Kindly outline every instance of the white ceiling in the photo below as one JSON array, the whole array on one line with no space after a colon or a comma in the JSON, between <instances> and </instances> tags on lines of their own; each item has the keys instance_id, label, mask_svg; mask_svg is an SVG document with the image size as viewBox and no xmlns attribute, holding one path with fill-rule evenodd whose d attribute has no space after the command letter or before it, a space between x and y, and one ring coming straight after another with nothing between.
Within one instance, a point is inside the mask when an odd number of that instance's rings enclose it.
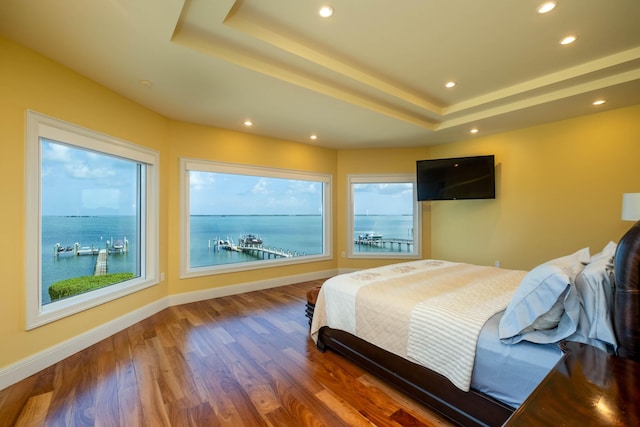
<instances>
[{"instance_id":1,"label":"white ceiling","mask_svg":"<svg viewBox=\"0 0 640 427\"><path fill-rule=\"evenodd\" d=\"M336 0L325 2L317 0L4 0L0 1L0 33L169 118L335 148L400 147L429 145L472 138L469 129L479 128L478 136L640 103L640 0L558 0L556 9L542 16L535 11L544 0ZM336 10L333 16L324 20L316 12L326 2ZM571 34L578 36L573 45L559 45L560 39ZM600 97L608 101L596 108L591 103ZM452 90L443 86L450 79L458 83ZM252 119L254 126L246 129L244 119Z\"/></svg>"}]
</instances>

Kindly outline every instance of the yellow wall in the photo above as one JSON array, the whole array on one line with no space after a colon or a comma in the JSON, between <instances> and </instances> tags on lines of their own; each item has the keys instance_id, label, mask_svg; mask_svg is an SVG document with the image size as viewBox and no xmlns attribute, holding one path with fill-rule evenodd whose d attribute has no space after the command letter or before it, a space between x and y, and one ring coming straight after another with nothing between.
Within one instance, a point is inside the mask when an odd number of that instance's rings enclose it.
<instances>
[{"instance_id":1,"label":"yellow wall","mask_svg":"<svg viewBox=\"0 0 640 427\"><path fill-rule=\"evenodd\" d=\"M495 154L497 199L421 202L423 226L423 257L491 265L498 259L504 268L529 269L546 260L572 252L586 246L595 254L610 240L617 241L631 224L620 219L622 194L626 192L640 192L640 175L637 164L640 157L640 105L485 137L477 137L468 141L414 149L342 150L338 152L338 246L336 252L338 256L347 249L347 175L353 173L414 173L415 161L420 159ZM346 269L365 268L390 262L386 260L356 260L339 258L339 266Z\"/></svg>"},{"instance_id":2,"label":"yellow wall","mask_svg":"<svg viewBox=\"0 0 640 427\"><path fill-rule=\"evenodd\" d=\"M68 340L170 295L285 276L324 271L338 268L335 260L190 279L179 280L179 157L188 157L231 162L241 162L263 166L336 174L336 151L295 143L172 121L134 103L52 61L0 37L0 128L2 132L2 155L0 159L0 193L4 201L0 214L0 234L4 248L0 261L2 276L0 287L0 342L7 343L0 352L0 369ZM30 331L25 331L25 236L24 157L25 113L27 109L35 111L144 146L160 151L160 271L165 273L166 280L158 285Z\"/></svg>"},{"instance_id":3,"label":"yellow wall","mask_svg":"<svg viewBox=\"0 0 640 427\"><path fill-rule=\"evenodd\" d=\"M29 109L159 151L162 157L167 155L168 121L160 116L31 51L14 44L0 37L0 128L2 132L2 155L0 159L0 192L3 200L0 212L0 234L3 248L0 264L2 275L0 287L0 340L3 344L0 353L0 368L34 354L157 300L167 294L166 282L129 296L30 331L25 331L25 199L24 195L25 177L25 112ZM161 211L166 211L167 204L168 164L161 163L160 203ZM165 215L160 215L160 242L166 242L168 223ZM167 251L160 251L160 268L167 268Z\"/></svg>"},{"instance_id":4,"label":"yellow wall","mask_svg":"<svg viewBox=\"0 0 640 427\"><path fill-rule=\"evenodd\" d=\"M504 268L529 269L541 262L589 246L592 254L598 252L610 240L617 241L632 224L621 220L622 194L626 192L640 192L640 174L637 169L640 156L640 105L529 128L465 142L432 147L431 153L434 158L482 154L496 154L496 181L497 199L490 200L430 202L432 215L431 231L432 257L490 265L500 259Z\"/></svg>"},{"instance_id":5,"label":"yellow wall","mask_svg":"<svg viewBox=\"0 0 640 427\"><path fill-rule=\"evenodd\" d=\"M0 261L0 342L7 343L0 352L0 369L40 352L144 306L171 295L272 278L330 270L363 268L389 262L346 259L339 256L350 243L346 235L347 201L347 175L355 173L414 173L417 159L495 153L497 163L497 200L422 203L423 256L488 264L499 258L506 268L528 268L544 260L588 245L598 250L609 240L617 240L630 225L619 220L622 192L640 192L640 175L636 170L640 152L640 106L618 110L474 140L435 147L339 151L173 121L152 112L63 67L0 37L0 120L3 154L0 158L0 192L4 202L0 214L0 233L4 249ZM168 280L148 289L27 332L25 328L25 241L24 152L25 112L27 108L160 151L161 161L160 218L160 269ZM189 279L179 279L179 157L197 158L334 174L333 260Z\"/></svg>"}]
</instances>

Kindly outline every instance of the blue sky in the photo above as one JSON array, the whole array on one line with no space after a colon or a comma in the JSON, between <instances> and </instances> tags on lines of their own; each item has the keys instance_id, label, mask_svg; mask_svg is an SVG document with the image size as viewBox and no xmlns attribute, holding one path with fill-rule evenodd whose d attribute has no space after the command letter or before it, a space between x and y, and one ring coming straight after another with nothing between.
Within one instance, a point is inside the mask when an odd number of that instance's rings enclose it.
<instances>
[{"instance_id":1,"label":"blue sky","mask_svg":"<svg viewBox=\"0 0 640 427\"><path fill-rule=\"evenodd\" d=\"M190 192L191 214L200 215L272 214L285 215L317 215L321 213L323 196L322 191L322 183L318 182L229 174L206 172L190 171Z\"/></svg>"},{"instance_id":2,"label":"blue sky","mask_svg":"<svg viewBox=\"0 0 640 427\"><path fill-rule=\"evenodd\" d=\"M354 191L354 206L356 215L409 215L413 213L413 189L411 185L406 183L370 183L366 184L355 184Z\"/></svg>"},{"instance_id":3,"label":"blue sky","mask_svg":"<svg viewBox=\"0 0 640 427\"><path fill-rule=\"evenodd\" d=\"M317 182L204 172L191 171L190 176L190 191L191 213L198 215L271 214L311 215L320 213L322 205L322 184ZM385 215L412 214L413 188L407 184L357 184L355 190L356 214Z\"/></svg>"},{"instance_id":4,"label":"blue sky","mask_svg":"<svg viewBox=\"0 0 640 427\"><path fill-rule=\"evenodd\" d=\"M136 208L136 179L137 167L135 162L92 152L53 142L43 141L41 154L42 158L42 215L134 215Z\"/></svg>"},{"instance_id":5,"label":"blue sky","mask_svg":"<svg viewBox=\"0 0 640 427\"><path fill-rule=\"evenodd\" d=\"M136 163L54 142L42 141L42 215L134 215L136 208ZM322 208L322 183L318 182L192 171L190 175L190 190L191 214L200 215L274 214L283 215L318 215ZM356 184L355 189L355 202L356 214L383 215L411 214L413 195L410 184Z\"/></svg>"}]
</instances>

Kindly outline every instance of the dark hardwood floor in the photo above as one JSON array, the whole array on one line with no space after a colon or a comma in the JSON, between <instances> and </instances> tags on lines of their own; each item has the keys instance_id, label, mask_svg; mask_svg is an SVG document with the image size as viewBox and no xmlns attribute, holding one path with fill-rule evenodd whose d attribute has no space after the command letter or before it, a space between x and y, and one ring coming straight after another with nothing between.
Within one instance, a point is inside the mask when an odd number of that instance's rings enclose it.
<instances>
[{"instance_id":1,"label":"dark hardwood floor","mask_svg":"<svg viewBox=\"0 0 640 427\"><path fill-rule=\"evenodd\" d=\"M334 353L317 351L308 334L308 319L304 316L305 292L323 281L314 281L171 307L100 342L0 392L0 426L321 426L449 426L447 422Z\"/></svg>"}]
</instances>

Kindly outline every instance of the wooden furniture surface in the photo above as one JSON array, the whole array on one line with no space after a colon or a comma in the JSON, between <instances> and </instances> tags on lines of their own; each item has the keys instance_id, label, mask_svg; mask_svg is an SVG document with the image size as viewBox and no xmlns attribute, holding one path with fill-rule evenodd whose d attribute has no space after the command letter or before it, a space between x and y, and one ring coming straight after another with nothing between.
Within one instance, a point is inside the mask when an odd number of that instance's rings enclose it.
<instances>
[{"instance_id":1,"label":"wooden furniture surface","mask_svg":"<svg viewBox=\"0 0 640 427\"><path fill-rule=\"evenodd\" d=\"M504 426L604 426L640 426L640 363L630 359L613 356L588 345L576 343L562 343L567 354L556 366L530 396L506 422Z\"/></svg>"}]
</instances>

